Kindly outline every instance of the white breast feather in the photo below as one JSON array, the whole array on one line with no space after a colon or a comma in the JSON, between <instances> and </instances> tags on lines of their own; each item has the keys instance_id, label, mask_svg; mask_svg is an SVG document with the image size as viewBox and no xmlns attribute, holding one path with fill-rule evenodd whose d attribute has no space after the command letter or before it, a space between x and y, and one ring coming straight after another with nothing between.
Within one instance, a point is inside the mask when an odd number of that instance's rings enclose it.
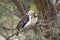
<instances>
[{"instance_id":1,"label":"white breast feather","mask_svg":"<svg viewBox=\"0 0 60 40\"><path fill-rule=\"evenodd\" d=\"M31 16L29 16L29 20L28 23L23 27L29 27L30 25L30 27L35 25L37 21L37 18L32 18L31 20Z\"/></svg>"},{"instance_id":2,"label":"white breast feather","mask_svg":"<svg viewBox=\"0 0 60 40\"><path fill-rule=\"evenodd\" d=\"M31 22L31 16L29 16L29 20L25 26L23 27L27 27Z\"/></svg>"}]
</instances>

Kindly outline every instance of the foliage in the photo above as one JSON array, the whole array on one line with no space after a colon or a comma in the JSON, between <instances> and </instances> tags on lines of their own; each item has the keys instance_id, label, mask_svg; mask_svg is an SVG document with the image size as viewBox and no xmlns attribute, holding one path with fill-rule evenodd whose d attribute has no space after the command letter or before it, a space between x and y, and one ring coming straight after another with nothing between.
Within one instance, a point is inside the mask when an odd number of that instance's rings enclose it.
<instances>
[{"instance_id":1,"label":"foliage","mask_svg":"<svg viewBox=\"0 0 60 40\"><path fill-rule=\"evenodd\" d=\"M18 16L15 15L16 14L20 16L20 12L18 12L16 5L11 0L0 0L0 3L1 5L0 5L0 27L4 27L9 29L15 29L18 23L20 21L20 18L18 18ZM22 37L25 37L25 40L45 40L46 38L45 38L45 34L48 34L46 33L46 29L43 28L43 27L41 27L41 26L37 27L37 30L39 30L39 33L35 34L33 30L27 30L23 32L22 33L24 33ZM50 25L48 30L48 33L52 34L50 36L51 38L56 37L58 35L58 33L60 33L60 31L59 32L60 28L57 26L57 27L51 27ZM9 36L12 35L12 31L13 33L17 33L15 32L16 30L5 30L6 29L0 28L0 33L2 33L4 36L6 36L6 39ZM35 12L38 13L38 9L36 8L35 3L33 3L33 1L30 0L26 0L27 3L28 4L30 5L30 9L35 11ZM59 22L59 25L60 25L60 16L58 18L57 20L59 20L58 22ZM24 1L25 2L24 0L19 0L19 3L20 1ZM39 20L39 22L42 22ZM8 33L8 36L6 35ZM40 16L38 16L40 18ZM40 15L40 14L37 14ZM21 33L20 36L21 36ZM24 5L26 5L24 4ZM14 13L16 13L14 14ZM22 2L21 2L22 3ZM25 6L24 6L25 7ZM60 14L59 14L60 15ZM43 20L42 20L43 21ZM40 28L40 29L39 29ZM20 38L21 38L21 37Z\"/></svg>"},{"instance_id":2,"label":"foliage","mask_svg":"<svg viewBox=\"0 0 60 40\"><path fill-rule=\"evenodd\" d=\"M38 13L38 9L36 7L34 3L31 3L31 8L29 9L36 11L34 12Z\"/></svg>"}]
</instances>

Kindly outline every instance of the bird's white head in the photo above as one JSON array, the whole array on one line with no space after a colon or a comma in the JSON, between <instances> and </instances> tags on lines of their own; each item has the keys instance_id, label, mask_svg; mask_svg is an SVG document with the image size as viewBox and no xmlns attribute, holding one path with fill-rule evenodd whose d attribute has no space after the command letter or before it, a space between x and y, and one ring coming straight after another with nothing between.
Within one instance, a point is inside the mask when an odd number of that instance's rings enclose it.
<instances>
[{"instance_id":1,"label":"bird's white head","mask_svg":"<svg viewBox=\"0 0 60 40\"><path fill-rule=\"evenodd\" d=\"M30 16L37 17L37 14L34 12L36 11L30 10L28 12L29 17Z\"/></svg>"}]
</instances>

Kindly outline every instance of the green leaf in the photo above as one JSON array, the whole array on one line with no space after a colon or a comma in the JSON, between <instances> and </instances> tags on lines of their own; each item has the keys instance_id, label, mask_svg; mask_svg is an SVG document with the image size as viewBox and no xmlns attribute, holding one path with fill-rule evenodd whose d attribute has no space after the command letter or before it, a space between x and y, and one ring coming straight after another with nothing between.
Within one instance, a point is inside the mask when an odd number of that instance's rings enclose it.
<instances>
[{"instance_id":1,"label":"green leaf","mask_svg":"<svg viewBox=\"0 0 60 40\"><path fill-rule=\"evenodd\" d=\"M38 12L38 11L34 3L31 3L31 7L30 10L34 10L37 14Z\"/></svg>"}]
</instances>

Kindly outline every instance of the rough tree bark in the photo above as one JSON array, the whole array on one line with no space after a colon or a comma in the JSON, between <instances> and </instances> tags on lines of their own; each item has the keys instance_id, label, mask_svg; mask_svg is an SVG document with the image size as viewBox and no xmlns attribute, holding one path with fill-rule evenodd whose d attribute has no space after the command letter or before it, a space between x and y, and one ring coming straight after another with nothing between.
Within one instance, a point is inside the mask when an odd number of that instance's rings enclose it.
<instances>
[{"instance_id":1,"label":"rough tree bark","mask_svg":"<svg viewBox=\"0 0 60 40\"><path fill-rule=\"evenodd\" d=\"M25 14L25 12L22 5L21 4L18 0L10 0L13 1L13 2L16 6L18 10L21 14L23 17Z\"/></svg>"}]
</instances>

